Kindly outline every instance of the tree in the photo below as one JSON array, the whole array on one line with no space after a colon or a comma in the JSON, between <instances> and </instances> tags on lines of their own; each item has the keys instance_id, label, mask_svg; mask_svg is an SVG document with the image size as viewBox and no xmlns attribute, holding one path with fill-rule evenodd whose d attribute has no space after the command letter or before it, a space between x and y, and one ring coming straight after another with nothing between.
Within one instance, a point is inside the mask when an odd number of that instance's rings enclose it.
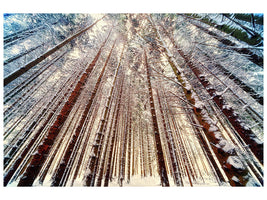
<instances>
[{"instance_id":1,"label":"tree","mask_svg":"<svg viewBox=\"0 0 267 200\"><path fill-rule=\"evenodd\" d=\"M125 186L129 185L188 186L208 185L251 186L263 186L263 65L262 48L251 43L262 40L262 26L259 16L252 14L170 14L116 14L98 15L76 14L39 14L33 15L21 14L11 15L5 19L4 34L4 165L4 186L31 186ZM250 36L243 40L237 35L241 30ZM14 22L20 23L16 32ZM234 30L236 34L230 34L228 30ZM20 20L22 16L26 17L24 21ZM44 26L45 20L49 26Z\"/></svg>"}]
</instances>

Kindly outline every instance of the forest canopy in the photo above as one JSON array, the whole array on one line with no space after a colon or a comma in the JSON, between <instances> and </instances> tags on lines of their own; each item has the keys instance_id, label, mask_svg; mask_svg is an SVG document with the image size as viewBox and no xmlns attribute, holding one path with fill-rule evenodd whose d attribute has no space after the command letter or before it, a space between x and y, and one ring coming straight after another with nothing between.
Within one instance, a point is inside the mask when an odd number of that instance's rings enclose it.
<instances>
[{"instance_id":1,"label":"forest canopy","mask_svg":"<svg viewBox=\"0 0 267 200\"><path fill-rule=\"evenodd\" d=\"M3 122L4 126L3 143L4 186L263 186L263 77L263 14L255 13L179 13L69 14L27 13L23 14L5 13L4 17L3 30L3 69L4 77Z\"/></svg>"}]
</instances>

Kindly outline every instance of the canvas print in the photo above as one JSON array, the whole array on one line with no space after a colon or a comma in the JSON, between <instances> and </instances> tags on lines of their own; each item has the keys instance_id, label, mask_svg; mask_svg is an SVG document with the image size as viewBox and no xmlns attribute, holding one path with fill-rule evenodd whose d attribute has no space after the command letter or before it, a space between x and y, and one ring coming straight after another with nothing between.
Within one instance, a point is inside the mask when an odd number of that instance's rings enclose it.
<instances>
[{"instance_id":1,"label":"canvas print","mask_svg":"<svg viewBox=\"0 0 267 200\"><path fill-rule=\"evenodd\" d=\"M3 25L3 72L4 76L3 123L3 182L6 187L32 186L43 187L66 186L70 187L83 186L124 187L143 186L164 187L234 186L257 187L264 185L263 148L264 144L263 121L263 14L257 13L117 13L92 14L80 13L5 13Z\"/></svg>"}]
</instances>

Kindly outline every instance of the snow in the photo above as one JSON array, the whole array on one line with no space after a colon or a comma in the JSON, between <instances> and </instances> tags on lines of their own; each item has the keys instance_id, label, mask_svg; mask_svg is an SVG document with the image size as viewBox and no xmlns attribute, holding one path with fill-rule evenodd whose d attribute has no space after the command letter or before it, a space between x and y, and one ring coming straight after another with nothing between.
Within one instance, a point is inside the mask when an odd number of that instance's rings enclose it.
<instances>
[{"instance_id":1,"label":"snow","mask_svg":"<svg viewBox=\"0 0 267 200\"><path fill-rule=\"evenodd\" d=\"M102 133L97 133L99 123L105 119L101 116L103 109L107 108L107 99L113 98L113 96L107 95L111 85L114 72L113 65L107 66L106 75L111 77L102 80L100 88L90 110L83 127L77 143L75 145L71 159L67 167L69 176L65 183L67 187L71 185L74 173L78 166L80 156L83 156L77 176L73 183L73 186L85 186L84 177L91 173L88 164L91 158L95 156L92 152L92 148L98 147L94 140L97 135L104 135L102 145L106 145L110 143L107 134L107 130L116 126L116 132L114 146L114 151L108 147L107 151L112 153L114 166L113 180L109 185L115 187L120 186L119 182L118 171L122 165L120 162L120 152L122 145L121 137L124 132L126 122L124 117L128 100L127 98L129 87L133 88L132 96L129 96L132 115L132 139L129 147L132 148L130 155L126 155L125 160L130 160L130 172L135 172L128 184L127 179L123 180L123 186L131 187L154 186L161 187L157 166L156 146L153 138L153 134L150 109L144 107L149 103L148 99L147 88L138 76L135 82L139 81L139 85L134 83L134 80L131 84L127 81L133 75L131 70L127 69L127 55L125 58L125 71L120 74L126 74L123 87L120 107L117 108L115 104L117 100L119 91L114 89L114 102L110 104L109 116L106 126ZM194 127L190 126L190 118L191 114L186 113L189 107L183 107L184 103L169 101L167 91L177 89L172 84L165 81L157 83L157 77L155 76L151 90L156 91L157 86L159 90L159 95L163 100L163 105L168 103L171 109L166 111L167 106L163 106L163 110L170 124L167 126L168 132L174 137L170 137L170 141L177 154L178 164L180 168L181 176L184 186L190 186L189 178L185 167L188 166L192 167L193 171L189 176L195 176L191 181L194 186L211 186L219 184L217 180L205 151L197 137ZM14 127L14 129L4 141L4 145L12 147L12 140L15 139L17 134L19 139L23 139L23 134L28 127L27 123L36 120L38 129L46 119L49 113L41 116L42 123L39 123L38 115L43 109L47 109L54 114L48 125L45 126L40 138L47 136L46 132L51 127L61 108L61 104L55 112L47 103L54 105L62 96L66 104L68 95L65 96L67 88L72 92L80 75L85 74L84 63L88 65L90 60L93 59L97 45L94 44L94 49L81 43L77 40L68 54L66 63L59 64L55 65L53 75L43 74L40 78L48 78L46 83L37 85L41 88L38 92L31 95L27 94L32 100L32 105L35 103L30 115ZM81 119L85 103L88 96L90 97L100 70L104 59L110 47L109 44L113 40L112 36L117 36L120 34L114 30L96 66L89 77L90 81L84 85L84 89L63 126L49 153L48 158L34 182L32 186L51 186L54 175L60 163L62 163L64 154ZM168 41L164 40L165 36L162 35L163 47L167 49L167 53L170 59L181 73L180 76L185 89L191 91L191 96L195 101L195 107L200 109L204 122L209 124L209 131L217 139L214 145L222 151L230 153L234 153L239 146L234 146L231 142L233 131L230 130L228 135L228 125L224 125L218 116L215 109L208 103L213 101L202 94L202 89L195 86L194 81L200 82L186 72L188 67L182 60L177 58L172 48L168 49L170 45ZM176 186L171 174L172 168L165 139L162 122L159 114L158 118L160 133L163 145L163 150L170 186ZM109 20L98 22L96 29L83 35L84 38L89 37L88 40L96 40L92 43L98 43L104 38L106 30L99 30L105 26L109 27ZM230 156L227 161L227 166L231 165L237 169L242 169L244 166L238 156ZM20 108L25 103L20 103L17 110L19 111L5 127L5 131L9 128L21 117L25 117ZM162 62L160 65L164 66L165 73L170 77L174 77L173 70ZM27 131L32 133L29 137L25 139L25 145L20 149L25 149L27 144L33 137L37 129L30 129ZM118 117L118 125L113 124L113 119L112 114L119 108L120 114ZM23 48L30 48L37 40L35 36L32 40L27 40ZM148 162L151 162L151 170L152 176L144 177L140 175L142 170L148 175ZM185 41L184 45L186 48L182 47L186 54L190 53L189 44L196 38L192 38L192 41ZM18 47L8 50L13 54L17 54L23 50ZM43 183L39 182L40 177L43 173L45 168L48 170ZM32 149L37 149L42 140L38 139ZM7 186L16 186L21 177L18 177L17 181L12 182ZM42 99L43 91L51 92L46 98ZM247 185L254 186L257 184L252 178ZM220 51L215 49L211 56L216 55L220 56ZM156 113L158 114L160 102L156 101ZM4 105L6 111L12 105L10 102ZM209 74L204 72L201 76L210 79ZM63 85L67 85L59 93L55 92ZM227 98L227 87L224 91L217 93L221 95L224 93ZM166 88L166 100L161 95ZM238 175L232 177L232 180L238 182ZM114 62L118 59L115 54L111 56ZM67 77L75 79L67 84ZM115 46L114 52L120 52L118 46ZM231 106L225 104L224 109L231 109ZM169 111L174 113L173 118L168 115ZM101 17L102 15L93 15L94 19ZM143 75L142 69L141 65L138 72ZM22 164L20 168L24 170L27 166ZM148 133L149 143L145 136L144 133ZM133 39L131 45L138 46ZM45 107L38 103L39 99L45 105ZM228 102L235 109L236 104ZM11 165L18 156L11 159ZM257 76L258 72L254 72L253 78ZM189 161L183 161L185 155ZM105 171L107 162L103 162ZM104 153L98 156L102 159ZM25 62L31 58L27 56ZM59 97L57 101L51 99ZM125 167L125 174L129 169ZM255 138L259 144L262 142ZM214 88L210 84L209 89ZM181 95L183 90L179 88ZM252 105L249 101L246 105ZM119 82L116 87L120 88ZM33 155L31 150L29 156ZM160 36L161 31L157 32ZM138 120L140 116L140 125ZM145 154L142 159L142 153ZM50 160L51 164L47 165ZM36 53L36 57L40 56ZM212 152L212 156L216 157ZM151 157L151 161L147 160ZM88 142L86 139L88 135Z\"/></svg>"},{"instance_id":2,"label":"snow","mask_svg":"<svg viewBox=\"0 0 267 200\"><path fill-rule=\"evenodd\" d=\"M129 183L126 182L128 181L124 181L123 184L124 187L136 187L153 186L161 186L160 179L160 177L158 176L151 176L143 177L136 175L134 176L132 176ZM119 187L118 179L116 178L114 178L112 182L109 183L109 186L112 187Z\"/></svg>"},{"instance_id":3,"label":"snow","mask_svg":"<svg viewBox=\"0 0 267 200\"><path fill-rule=\"evenodd\" d=\"M239 179L235 176L233 176L232 179L233 181L238 182L239 182Z\"/></svg>"},{"instance_id":4,"label":"snow","mask_svg":"<svg viewBox=\"0 0 267 200\"><path fill-rule=\"evenodd\" d=\"M196 100L195 103L195 107L198 108L202 109L204 107L204 103L202 101Z\"/></svg>"},{"instance_id":5,"label":"snow","mask_svg":"<svg viewBox=\"0 0 267 200\"><path fill-rule=\"evenodd\" d=\"M19 183L19 179L18 179L14 181L7 185L10 187L17 187L18 183Z\"/></svg>"},{"instance_id":6,"label":"snow","mask_svg":"<svg viewBox=\"0 0 267 200\"><path fill-rule=\"evenodd\" d=\"M75 180L73 184L74 188L75 187L83 186L84 182L83 178L80 176L78 176Z\"/></svg>"},{"instance_id":7,"label":"snow","mask_svg":"<svg viewBox=\"0 0 267 200\"><path fill-rule=\"evenodd\" d=\"M258 144L263 144L263 141L262 141L256 137L253 137L255 138L251 138Z\"/></svg>"},{"instance_id":8,"label":"snow","mask_svg":"<svg viewBox=\"0 0 267 200\"><path fill-rule=\"evenodd\" d=\"M234 167L235 169L239 169L244 170L245 168L240 159L236 156L229 156L228 160L227 158L227 163Z\"/></svg>"},{"instance_id":9,"label":"snow","mask_svg":"<svg viewBox=\"0 0 267 200\"><path fill-rule=\"evenodd\" d=\"M217 126L216 126L212 124L211 125L209 129L209 132L214 132L218 131L218 130Z\"/></svg>"},{"instance_id":10,"label":"snow","mask_svg":"<svg viewBox=\"0 0 267 200\"><path fill-rule=\"evenodd\" d=\"M250 177L246 185L248 187L256 187L254 186L258 187L261 186L251 177Z\"/></svg>"},{"instance_id":11,"label":"snow","mask_svg":"<svg viewBox=\"0 0 267 200\"><path fill-rule=\"evenodd\" d=\"M223 139L219 142L219 144L220 146L224 152L229 153L233 153L235 149L235 148L232 144L227 141Z\"/></svg>"},{"instance_id":12,"label":"snow","mask_svg":"<svg viewBox=\"0 0 267 200\"><path fill-rule=\"evenodd\" d=\"M215 138L219 140L223 139L222 138L222 136L221 132L217 131L215 131L214 134Z\"/></svg>"},{"instance_id":13,"label":"snow","mask_svg":"<svg viewBox=\"0 0 267 200\"><path fill-rule=\"evenodd\" d=\"M229 105L225 105L227 104L223 105L223 107L222 108L226 110L230 110L232 107Z\"/></svg>"},{"instance_id":14,"label":"snow","mask_svg":"<svg viewBox=\"0 0 267 200\"><path fill-rule=\"evenodd\" d=\"M220 92L216 91L216 95L221 96L230 88L228 86L226 89Z\"/></svg>"},{"instance_id":15,"label":"snow","mask_svg":"<svg viewBox=\"0 0 267 200\"><path fill-rule=\"evenodd\" d=\"M192 89L191 85L187 84L186 83L185 89L189 91Z\"/></svg>"},{"instance_id":16,"label":"snow","mask_svg":"<svg viewBox=\"0 0 267 200\"><path fill-rule=\"evenodd\" d=\"M246 124L242 122L242 123L239 124L246 130L250 130L250 127Z\"/></svg>"}]
</instances>

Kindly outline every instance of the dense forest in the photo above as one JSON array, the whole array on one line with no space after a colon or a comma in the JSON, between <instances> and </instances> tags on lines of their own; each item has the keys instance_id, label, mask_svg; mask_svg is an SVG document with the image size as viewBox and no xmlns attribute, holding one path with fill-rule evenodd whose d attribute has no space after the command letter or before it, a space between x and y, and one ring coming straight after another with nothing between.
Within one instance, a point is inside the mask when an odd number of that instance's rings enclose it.
<instances>
[{"instance_id":1,"label":"dense forest","mask_svg":"<svg viewBox=\"0 0 267 200\"><path fill-rule=\"evenodd\" d=\"M4 186L263 186L263 141L263 14L243 14L233 13L210 14L171 14L47 14L4 14L4 32L3 45L4 59L3 68L4 74L3 125L3 178Z\"/></svg>"}]
</instances>

